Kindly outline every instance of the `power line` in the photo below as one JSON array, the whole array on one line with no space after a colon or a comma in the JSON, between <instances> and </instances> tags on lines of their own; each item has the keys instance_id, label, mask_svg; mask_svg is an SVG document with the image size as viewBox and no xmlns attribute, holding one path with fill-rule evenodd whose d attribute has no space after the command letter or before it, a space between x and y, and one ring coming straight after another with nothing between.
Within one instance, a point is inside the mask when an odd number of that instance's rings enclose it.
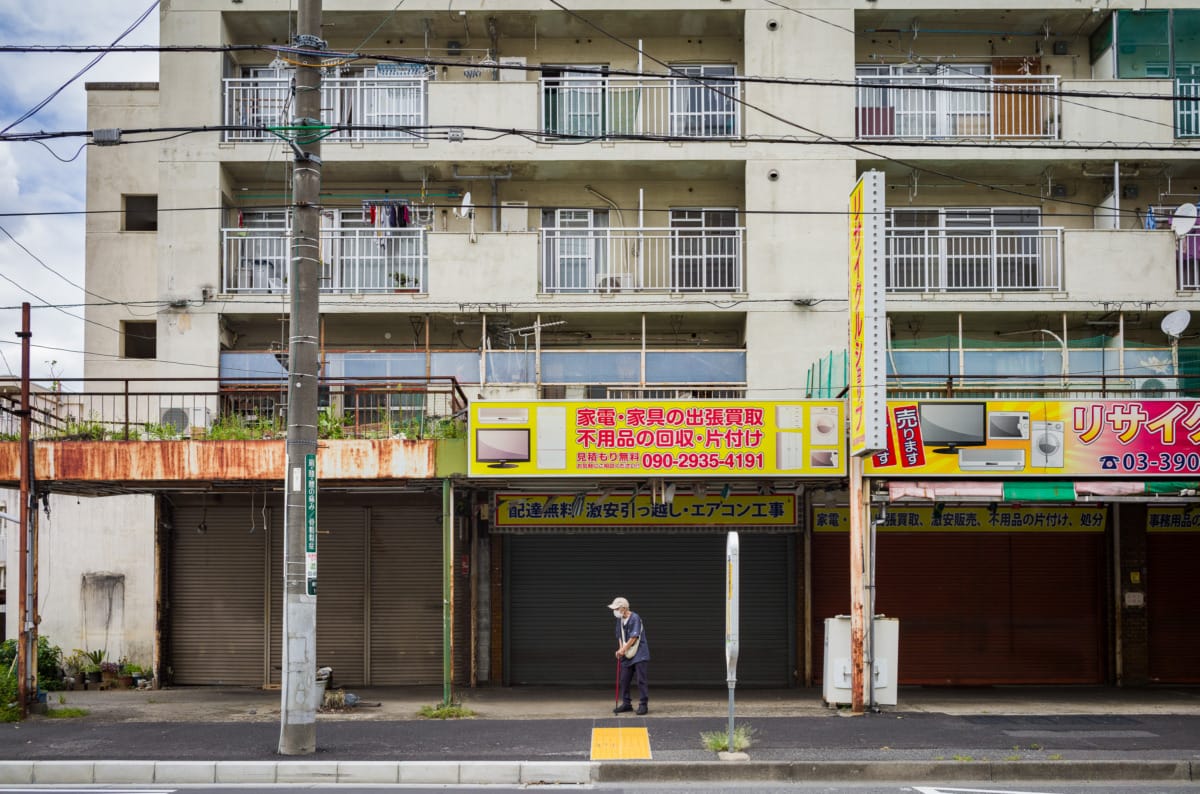
<instances>
[{"instance_id":1,"label":"power line","mask_svg":"<svg viewBox=\"0 0 1200 794\"><path fill-rule=\"evenodd\" d=\"M1 130L0 134L6 133L15 126L30 118L47 105L72 83L96 65L108 52L101 52L85 66L41 101ZM159 0L154 0L151 4L136 20L117 36L110 46L114 46L138 27L159 4Z\"/></svg>"}]
</instances>

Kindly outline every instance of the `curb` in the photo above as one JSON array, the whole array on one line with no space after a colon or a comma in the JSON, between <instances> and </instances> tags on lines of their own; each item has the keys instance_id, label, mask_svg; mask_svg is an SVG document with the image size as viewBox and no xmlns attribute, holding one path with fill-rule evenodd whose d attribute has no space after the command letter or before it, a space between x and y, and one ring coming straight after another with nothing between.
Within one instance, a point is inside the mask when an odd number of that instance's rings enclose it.
<instances>
[{"instance_id":1,"label":"curb","mask_svg":"<svg viewBox=\"0 0 1200 794\"><path fill-rule=\"evenodd\" d=\"M788 761L770 762L702 762L686 763L664 762L643 763L627 762L607 762L598 766L596 782L772 781L777 782L843 781L882 781L934 779L949 781L1191 781L1200 779L1200 762L1182 761L1125 761L1111 760L1063 761L966 762L944 761L882 761L860 762L835 761L815 762Z\"/></svg>"},{"instance_id":2,"label":"curb","mask_svg":"<svg viewBox=\"0 0 1200 794\"><path fill-rule=\"evenodd\" d=\"M136 785L157 784L238 784L310 783L387 784L585 784L595 782L598 765L591 762L491 761L455 762L350 762L328 761L309 762L159 761L0 761L0 785L58 784L63 785L96 784Z\"/></svg>"}]
</instances>

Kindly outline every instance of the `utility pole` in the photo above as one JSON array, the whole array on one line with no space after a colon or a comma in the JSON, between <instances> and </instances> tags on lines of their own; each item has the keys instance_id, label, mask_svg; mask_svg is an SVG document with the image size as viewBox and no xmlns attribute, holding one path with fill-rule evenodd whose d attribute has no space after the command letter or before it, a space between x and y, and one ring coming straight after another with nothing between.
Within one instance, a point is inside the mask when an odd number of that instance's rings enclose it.
<instances>
[{"instance_id":1,"label":"utility pole","mask_svg":"<svg viewBox=\"0 0 1200 794\"><path fill-rule=\"evenodd\" d=\"M282 755L313 754L316 749L316 712L324 692L317 682L316 636L317 494L316 469L318 408L319 254L319 197L321 181L319 134L321 111L321 78L318 55L303 54L296 69L292 150L294 154L293 187L292 255L289 268L290 304L284 533L284 610L283 614L281 730L278 751ZM308 51L324 50L326 44L321 38L322 0L299 0L295 46Z\"/></svg>"},{"instance_id":2,"label":"utility pole","mask_svg":"<svg viewBox=\"0 0 1200 794\"><path fill-rule=\"evenodd\" d=\"M20 436L20 508L18 638L18 689L19 711L22 719L29 715L31 701L37 693L37 659L36 538L33 521L37 514L31 509L32 501L33 463L31 431L30 380L31 310L30 303L22 303L22 330L16 334L21 339Z\"/></svg>"}]
</instances>

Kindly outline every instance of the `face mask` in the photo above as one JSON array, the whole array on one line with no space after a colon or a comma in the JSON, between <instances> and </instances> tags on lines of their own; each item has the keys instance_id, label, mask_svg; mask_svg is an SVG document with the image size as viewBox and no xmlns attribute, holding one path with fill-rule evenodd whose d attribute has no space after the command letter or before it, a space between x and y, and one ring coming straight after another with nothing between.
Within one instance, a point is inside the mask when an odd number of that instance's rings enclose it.
<instances>
[{"instance_id":1,"label":"face mask","mask_svg":"<svg viewBox=\"0 0 1200 794\"><path fill-rule=\"evenodd\" d=\"M623 614L621 610L617 609L618 610L613 610L613 613L614 617L618 618L622 618Z\"/></svg>"}]
</instances>

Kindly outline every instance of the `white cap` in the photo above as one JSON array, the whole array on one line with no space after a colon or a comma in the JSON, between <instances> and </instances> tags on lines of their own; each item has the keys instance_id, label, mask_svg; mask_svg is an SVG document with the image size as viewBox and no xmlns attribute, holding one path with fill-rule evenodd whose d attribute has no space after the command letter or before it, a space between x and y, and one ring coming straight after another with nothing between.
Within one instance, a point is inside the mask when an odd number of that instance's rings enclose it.
<instances>
[{"instance_id":1,"label":"white cap","mask_svg":"<svg viewBox=\"0 0 1200 794\"><path fill-rule=\"evenodd\" d=\"M608 606L609 609L629 609L629 603L627 599L623 597L617 597Z\"/></svg>"}]
</instances>

